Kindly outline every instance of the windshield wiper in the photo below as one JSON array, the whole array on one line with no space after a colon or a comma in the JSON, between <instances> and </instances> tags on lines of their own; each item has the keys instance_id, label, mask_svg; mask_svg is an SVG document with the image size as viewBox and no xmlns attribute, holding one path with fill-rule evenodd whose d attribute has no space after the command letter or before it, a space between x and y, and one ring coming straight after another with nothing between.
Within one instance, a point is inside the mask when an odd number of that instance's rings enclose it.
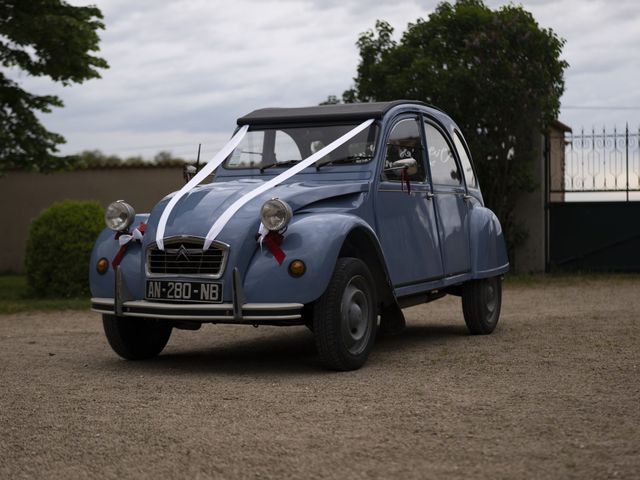
<instances>
[{"instance_id":1,"label":"windshield wiper","mask_svg":"<svg viewBox=\"0 0 640 480\"><path fill-rule=\"evenodd\" d=\"M260 173L263 173L265 169L271 168L272 167L289 166L300 162L300 160L286 160L288 161L284 161L280 162L276 161L270 164L265 165L260 167Z\"/></svg>"},{"instance_id":2,"label":"windshield wiper","mask_svg":"<svg viewBox=\"0 0 640 480\"><path fill-rule=\"evenodd\" d=\"M373 157L373 155L354 155L350 156L337 159L324 162L316 165L316 171L322 166L332 164L346 163L350 163L356 160L371 160Z\"/></svg>"}]
</instances>

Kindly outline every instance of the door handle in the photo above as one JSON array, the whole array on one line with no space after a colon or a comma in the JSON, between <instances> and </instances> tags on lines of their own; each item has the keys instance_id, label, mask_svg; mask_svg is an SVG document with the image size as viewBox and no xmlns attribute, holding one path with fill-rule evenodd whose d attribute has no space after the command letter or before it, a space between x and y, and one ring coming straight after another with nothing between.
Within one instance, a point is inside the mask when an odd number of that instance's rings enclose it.
<instances>
[{"instance_id":1,"label":"door handle","mask_svg":"<svg viewBox=\"0 0 640 480\"><path fill-rule=\"evenodd\" d=\"M427 192L426 195L425 195L428 200L432 200L435 195L435 194L431 192Z\"/></svg>"},{"instance_id":2,"label":"door handle","mask_svg":"<svg viewBox=\"0 0 640 480\"><path fill-rule=\"evenodd\" d=\"M462 195L463 200L468 201L472 198L472 196L468 194L463 194L463 197Z\"/></svg>"}]
</instances>

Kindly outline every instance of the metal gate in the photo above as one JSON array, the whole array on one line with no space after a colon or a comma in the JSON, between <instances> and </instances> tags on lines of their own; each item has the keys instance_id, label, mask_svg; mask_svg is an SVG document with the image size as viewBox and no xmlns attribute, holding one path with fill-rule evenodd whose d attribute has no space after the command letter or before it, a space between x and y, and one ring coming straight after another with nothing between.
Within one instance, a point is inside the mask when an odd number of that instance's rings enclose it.
<instances>
[{"instance_id":1,"label":"metal gate","mask_svg":"<svg viewBox=\"0 0 640 480\"><path fill-rule=\"evenodd\" d=\"M628 127L622 131L592 130L588 132L556 134L552 133L547 136L546 162L547 180L547 270L622 271L640 271L640 131L630 131Z\"/></svg>"}]
</instances>

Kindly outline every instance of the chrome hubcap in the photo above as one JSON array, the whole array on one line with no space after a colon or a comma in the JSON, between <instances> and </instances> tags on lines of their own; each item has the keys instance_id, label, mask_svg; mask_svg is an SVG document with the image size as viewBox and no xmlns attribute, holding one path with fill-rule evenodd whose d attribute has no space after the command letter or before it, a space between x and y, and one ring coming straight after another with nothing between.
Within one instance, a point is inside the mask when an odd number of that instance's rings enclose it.
<instances>
[{"instance_id":1,"label":"chrome hubcap","mask_svg":"<svg viewBox=\"0 0 640 480\"><path fill-rule=\"evenodd\" d=\"M365 292L366 288L366 284L364 278L360 276L356 276L351 279L344 290L341 303L341 316L342 336L348 351L352 354L356 355L362 352L366 346L371 333L370 315L371 309L368 298Z\"/></svg>"},{"instance_id":2,"label":"chrome hubcap","mask_svg":"<svg viewBox=\"0 0 640 480\"><path fill-rule=\"evenodd\" d=\"M486 312L486 320L491 323L494 321L494 317L496 313L498 306L499 299L498 296L498 288L494 279L484 281L483 295L484 299L484 304Z\"/></svg>"}]
</instances>

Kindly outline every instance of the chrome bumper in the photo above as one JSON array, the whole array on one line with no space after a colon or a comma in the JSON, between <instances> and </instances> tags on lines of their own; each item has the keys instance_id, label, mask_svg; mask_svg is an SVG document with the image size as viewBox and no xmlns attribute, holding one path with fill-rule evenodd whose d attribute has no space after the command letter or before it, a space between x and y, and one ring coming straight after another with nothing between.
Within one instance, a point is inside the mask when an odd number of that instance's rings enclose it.
<instances>
[{"instance_id":1,"label":"chrome bumper","mask_svg":"<svg viewBox=\"0 0 640 480\"><path fill-rule=\"evenodd\" d=\"M232 273L232 303L174 303L158 301L136 300L130 294L118 265L115 276L115 298L91 298L91 309L99 313L130 317L149 317L161 319L224 323L238 323L255 324L273 322L294 323L300 323L302 316L301 312L304 305L299 303L246 303L238 269L234 269Z\"/></svg>"},{"instance_id":2,"label":"chrome bumper","mask_svg":"<svg viewBox=\"0 0 640 480\"><path fill-rule=\"evenodd\" d=\"M133 317L149 317L176 320L183 320L207 322L213 321L233 323L258 323L268 321L293 321L301 319L301 311L304 304L292 303L247 303L241 306L240 312L234 312L234 305L230 303L216 304L188 303L177 303L155 302L143 300L131 300L122 303L119 315ZM116 314L115 300L111 298L91 298L91 309L96 312L107 314Z\"/></svg>"}]
</instances>

